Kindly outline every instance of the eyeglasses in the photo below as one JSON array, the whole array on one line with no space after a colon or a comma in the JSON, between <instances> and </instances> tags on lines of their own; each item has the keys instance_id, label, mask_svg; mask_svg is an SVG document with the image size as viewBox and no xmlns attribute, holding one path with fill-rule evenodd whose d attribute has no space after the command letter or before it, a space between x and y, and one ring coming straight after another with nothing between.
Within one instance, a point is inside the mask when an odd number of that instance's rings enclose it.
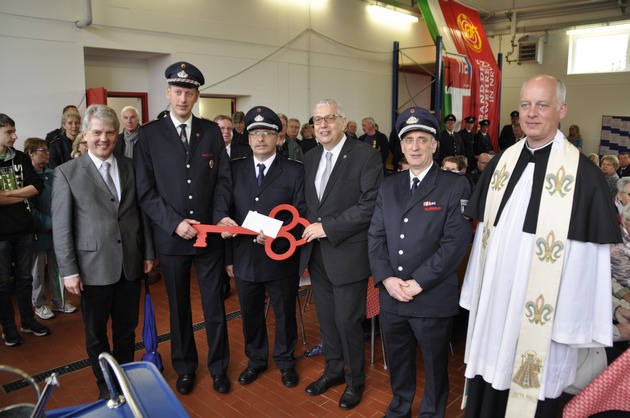
<instances>
[{"instance_id":1,"label":"eyeglasses","mask_svg":"<svg viewBox=\"0 0 630 418\"><path fill-rule=\"evenodd\" d=\"M255 137L259 137L266 138L270 136L276 136L279 134L275 132L265 131L255 131L253 132L249 132L249 136Z\"/></svg>"},{"instance_id":2,"label":"eyeglasses","mask_svg":"<svg viewBox=\"0 0 630 418\"><path fill-rule=\"evenodd\" d=\"M317 116L313 117L313 121L314 125L320 125L324 119L326 123L331 124L335 122L336 118L340 118L343 116L336 114L331 114L323 117L319 116Z\"/></svg>"},{"instance_id":3,"label":"eyeglasses","mask_svg":"<svg viewBox=\"0 0 630 418\"><path fill-rule=\"evenodd\" d=\"M50 151L47 148L45 149L36 149L37 152L47 153Z\"/></svg>"}]
</instances>

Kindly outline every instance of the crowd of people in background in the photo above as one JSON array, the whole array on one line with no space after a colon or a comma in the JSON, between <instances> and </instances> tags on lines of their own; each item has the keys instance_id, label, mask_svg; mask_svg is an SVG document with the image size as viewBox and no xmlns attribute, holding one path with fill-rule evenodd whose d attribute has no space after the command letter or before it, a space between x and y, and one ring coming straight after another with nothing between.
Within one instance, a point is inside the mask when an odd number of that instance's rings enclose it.
<instances>
[{"instance_id":1,"label":"crowd of people in background","mask_svg":"<svg viewBox=\"0 0 630 418\"><path fill-rule=\"evenodd\" d=\"M40 322L78 309L66 300L66 291L80 296L88 351L101 399L109 396L97 359L99 352L111 351L120 362L132 362L141 278L147 273L153 283L163 276L170 309L171 363L178 376L176 388L182 395L193 391L199 362L192 326L190 283L193 263L199 281L208 353L206 364L218 394L231 391L227 372L230 356L224 305L233 277L241 307L247 366L237 378L240 385L249 385L268 369L269 346L263 309L266 294L271 298L277 320L272 358L285 388L295 387L299 380L293 356L297 339L295 306L298 278L305 269L310 271L325 355L323 375L306 386L305 393L317 397L333 386L346 384L338 407L348 410L360 404L365 387L363 328L368 278L380 289L381 321L389 357L392 399L385 416L408 416L415 395L416 345L422 349L427 377L420 413L444 417L448 394L448 345L458 304L471 311L466 359L470 390L466 418L521 408L551 416L571 373L553 376L546 370L568 371L577 366L580 343L612 345L605 328L615 319L614 347L606 351L609 364L630 341L630 153L583 156L584 143L578 125L571 125L566 136L557 127L566 114L565 85L551 76L534 77L524 85L519 106L494 142L489 127L498 122L466 115L457 130L457 116L448 113L439 123L429 111L415 106L402 111L388 139L371 115L360 119L363 135L357 135L357 121L347 120L342 105L332 99L317 102L308 123L261 106L208 120L192 115L205 77L193 64L180 62L166 68L168 110L141 126L138 110L128 105L118 114L105 105L90 105L83 118L74 105L63 108L60 126L42 138L27 138L23 152L15 149L16 124L8 115L0 114L0 314L4 344L11 347L22 345L12 305L11 282L16 290L21 332L46 337L52 330ZM521 362L521 305L501 302L529 298L537 291L558 295L557 320L570 328L581 319L593 325L588 330L565 334L537 331L536 347L558 362L528 376L545 382L544 390L531 392L513 374L515 359ZM287 203L311 224L294 233L307 244L285 262L272 261L264 252L267 235L209 234L205 248L193 247L199 223L228 227L240 225L250 210L266 215L277 205ZM575 280L557 272L551 285L536 280L548 266L519 265L519 247L532 260L533 238L552 222L564 225L557 238L572 250L563 260L567 271L582 271ZM545 169L566 161L568 184L560 184L570 201L550 202L542 191ZM559 283L567 280L598 297L570 308L561 301L576 296ZM472 255L460 299L455 270L472 244ZM508 337L497 339L492 327L506 328ZM605 301L602 289L615 300L612 313ZM111 320L114 339L110 348L106 326ZM497 276L509 278L509 285L494 283ZM520 400L508 399L508 392L521 393ZM606 277L606 263L612 266L612 277ZM282 244L274 241L274 249L283 252Z\"/></svg>"}]
</instances>

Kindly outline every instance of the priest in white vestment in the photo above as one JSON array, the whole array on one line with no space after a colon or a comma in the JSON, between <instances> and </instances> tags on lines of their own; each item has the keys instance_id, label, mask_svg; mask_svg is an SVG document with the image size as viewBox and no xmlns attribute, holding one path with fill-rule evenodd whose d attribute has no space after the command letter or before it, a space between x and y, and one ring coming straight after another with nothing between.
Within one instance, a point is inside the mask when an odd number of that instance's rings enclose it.
<instances>
[{"instance_id":1,"label":"priest in white vestment","mask_svg":"<svg viewBox=\"0 0 630 418\"><path fill-rule=\"evenodd\" d=\"M567 113L565 84L553 77L545 75L529 79L521 89L520 109L521 124L527 136L492 160L482 175L465 214L479 220L475 239L460 298L460 305L470 311L465 357L467 384L466 417L535 417L556 416L557 398L575 380L578 347L607 346L612 345L612 331L609 244L621 240L613 205L607 194L607 183L598 168L572 146L558 129L559 122ZM549 198L554 195L567 198Z\"/></svg>"}]
</instances>

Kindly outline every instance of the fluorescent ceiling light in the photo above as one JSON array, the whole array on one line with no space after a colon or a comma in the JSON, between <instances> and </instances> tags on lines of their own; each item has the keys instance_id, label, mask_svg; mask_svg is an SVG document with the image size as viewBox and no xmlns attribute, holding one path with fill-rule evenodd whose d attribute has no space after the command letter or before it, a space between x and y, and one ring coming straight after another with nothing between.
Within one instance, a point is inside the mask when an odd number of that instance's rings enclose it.
<instances>
[{"instance_id":1,"label":"fluorescent ceiling light","mask_svg":"<svg viewBox=\"0 0 630 418\"><path fill-rule=\"evenodd\" d=\"M370 4L368 7L368 12L374 17L378 19L382 19L392 23L403 24L409 24L418 22L418 17L409 14L398 8L393 6L374 4Z\"/></svg>"}]
</instances>

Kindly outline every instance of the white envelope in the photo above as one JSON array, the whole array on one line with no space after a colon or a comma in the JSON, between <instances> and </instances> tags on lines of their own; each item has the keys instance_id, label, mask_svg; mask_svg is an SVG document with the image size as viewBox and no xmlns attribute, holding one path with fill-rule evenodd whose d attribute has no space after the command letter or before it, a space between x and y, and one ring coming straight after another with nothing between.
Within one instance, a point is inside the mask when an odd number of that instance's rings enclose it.
<instances>
[{"instance_id":1,"label":"white envelope","mask_svg":"<svg viewBox=\"0 0 630 418\"><path fill-rule=\"evenodd\" d=\"M249 211L242 225L241 226L245 228L250 230L259 232L262 230L265 235L274 238L276 238L279 231L283 224L284 223L280 220L263 215L253 211Z\"/></svg>"}]
</instances>

